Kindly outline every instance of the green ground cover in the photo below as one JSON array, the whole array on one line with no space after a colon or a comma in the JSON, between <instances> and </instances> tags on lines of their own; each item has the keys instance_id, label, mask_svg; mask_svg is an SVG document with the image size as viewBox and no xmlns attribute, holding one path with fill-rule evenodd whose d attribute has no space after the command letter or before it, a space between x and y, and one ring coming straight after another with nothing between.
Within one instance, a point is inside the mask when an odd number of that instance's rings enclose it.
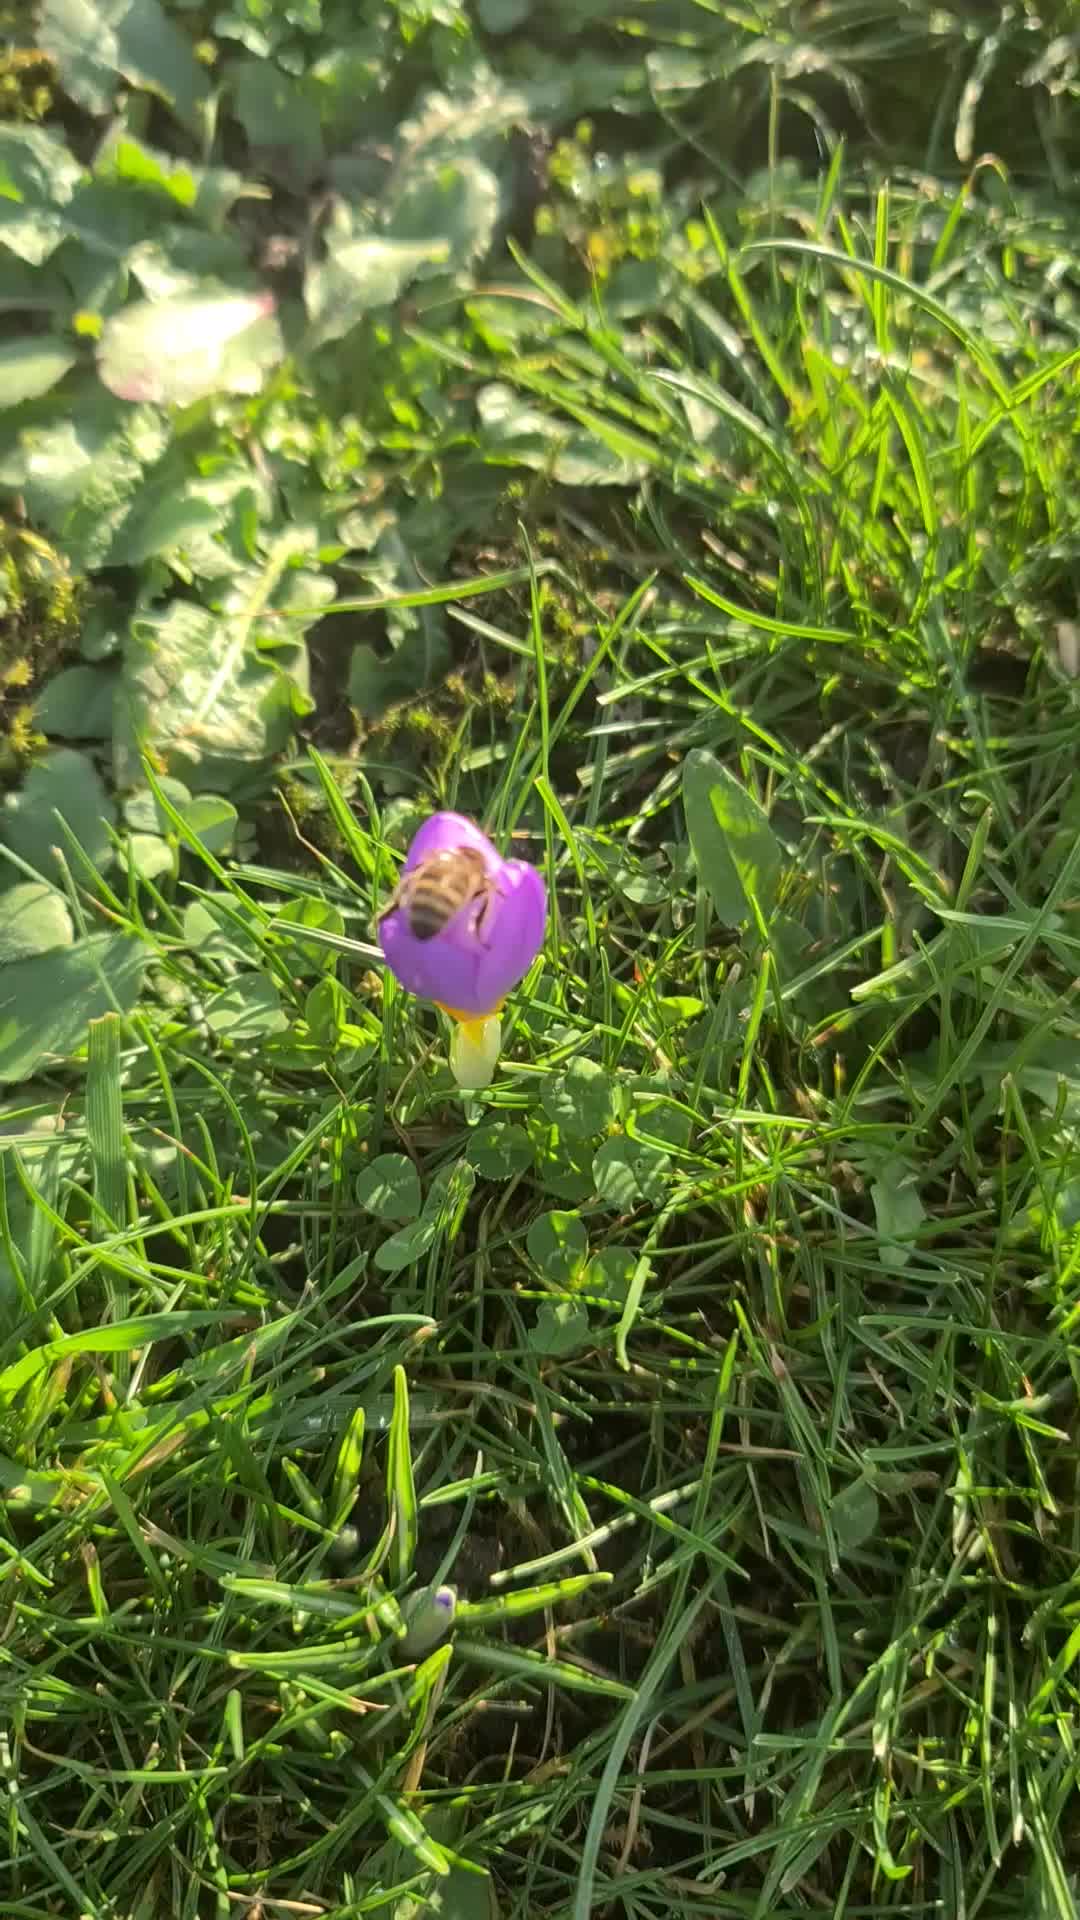
<instances>
[{"instance_id":1,"label":"green ground cover","mask_svg":"<svg viewBox=\"0 0 1080 1920\"><path fill-rule=\"evenodd\" d=\"M394 1920L791 1920L804 1915L1073 1920L1080 1869L1077 1756L1080 849L1077 410L1080 357L1080 6L561 0L240 0L224 11L156 0L53 0L1 15L0 88L0 852L0 1912L7 1920L392 1915ZM445 1027L382 971L373 921L418 822L444 805L470 813L550 881L547 946L507 1011L504 1063L490 1091L463 1098L448 1071Z\"/></svg>"}]
</instances>

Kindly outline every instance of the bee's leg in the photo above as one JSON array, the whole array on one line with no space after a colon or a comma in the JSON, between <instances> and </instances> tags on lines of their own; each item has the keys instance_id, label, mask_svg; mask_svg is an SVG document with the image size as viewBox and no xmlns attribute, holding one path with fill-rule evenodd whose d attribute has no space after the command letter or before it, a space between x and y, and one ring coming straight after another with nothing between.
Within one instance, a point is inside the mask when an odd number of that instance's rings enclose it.
<instances>
[{"instance_id":1,"label":"bee's leg","mask_svg":"<svg viewBox=\"0 0 1080 1920\"><path fill-rule=\"evenodd\" d=\"M400 882L393 890L383 906L377 910L374 917L377 925L402 905L402 887Z\"/></svg>"},{"instance_id":2,"label":"bee's leg","mask_svg":"<svg viewBox=\"0 0 1080 1920\"><path fill-rule=\"evenodd\" d=\"M493 895L496 889L492 888L482 899L472 922L472 930L483 946L488 947L488 942L485 936L485 930L493 907Z\"/></svg>"}]
</instances>

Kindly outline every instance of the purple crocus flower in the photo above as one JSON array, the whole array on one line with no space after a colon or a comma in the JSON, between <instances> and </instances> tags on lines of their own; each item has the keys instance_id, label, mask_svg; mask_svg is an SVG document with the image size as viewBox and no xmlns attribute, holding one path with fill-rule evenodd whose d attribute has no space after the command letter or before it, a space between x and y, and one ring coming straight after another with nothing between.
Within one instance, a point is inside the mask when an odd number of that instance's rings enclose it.
<instances>
[{"instance_id":1,"label":"purple crocus flower","mask_svg":"<svg viewBox=\"0 0 1080 1920\"><path fill-rule=\"evenodd\" d=\"M543 944L547 895L539 872L524 861L502 858L484 833L469 818L445 810L430 817L414 836L404 863L402 881L436 855L464 848L482 857L487 887L486 902L471 897L435 935L421 939L410 927L408 909L398 904L379 922L380 943L389 968L401 984L413 994L436 1002L459 1020L470 1024L492 1015L525 974Z\"/></svg>"}]
</instances>

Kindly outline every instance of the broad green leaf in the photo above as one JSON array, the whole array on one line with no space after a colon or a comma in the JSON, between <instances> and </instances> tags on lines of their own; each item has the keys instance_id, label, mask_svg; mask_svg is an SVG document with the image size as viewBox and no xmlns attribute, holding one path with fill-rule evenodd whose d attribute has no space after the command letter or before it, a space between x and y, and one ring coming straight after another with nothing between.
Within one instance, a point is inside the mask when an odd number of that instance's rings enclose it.
<instances>
[{"instance_id":1,"label":"broad green leaf","mask_svg":"<svg viewBox=\"0 0 1080 1920\"><path fill-rule=\"evenodd\" d=\"M349 702L367 718L378 718L391 703L423 690L445 672L449 659L446 616L440 606L388 609L388 636L393 652L381 660L365 642L354 647L349 684ZM365 573L374 588L388 596L421 592L444 569L453 539L448 511L440 501L425 514L418 510L380 527Z\"/></svg>"},{"instance_id":2,"label":"broad green leaf","mask_svg":"<svg viewBox=\"0 0 1080 1920\"><path fill-rule=\"evenodd\" d=\"M710 68L697 52L677 47L669 47L648 53L646 63L650 85L658 95L685 95L695 91L707 84L711 77Z\"/></svg>"},{"instance_id":3,"label":"broad green leaf","mask_svg":"<svg viewBox=\"0 0 1080 1920\"><path fill-rule=\"evenodd\" d=\"M472 158L464 157L449 163L432 162L410 171L386 218L389 238L431 247L444 242L446 253L420 266L416 278L423 279L434 273L461 272L490 249L499 212L499 187L493 172Z\"/></svg>"},{"instance_id":4,"label":"broad green leaf","mask_svg":"<svg viewBox=\"0 0 1080 1920\"><path fill-rule=\"evenodd\" d=\"M169 835L175 830L152 788L140 786L127 795L123 802L122 812L125 825L131 830L148 834ZM166 776L158 776L158 783L166 798L180 811L193 798L185 783Z\"/></svg>"},{"instance_id":5,"label":"broad green leaf","mask_svg":"<svg viewBox=\"0 0 1080 1920\"><path fill-rule=\"evenodd\" d=\"M398 1272L416 1263L431 1246L436 1236L436 1227L433 1220L425 1218L411 1224L391 1236L376 1249L374 1257L376 1266L382 1271L390 1273Z\"/></svg>"},{"instance_id":6,"label":"broad green leaf","mask_svg":"<svg viewBox=\"0 0 1080 1920\"><path fill-rule=\"evenodd\" d=\"M165 611L133 621L126 637L123 673L117 693L118 756L121 772L137 778L143 751L150 747L180 763L263 762L285 746L308 669L303 643L277 649L268 657L251 647L242 626L231 633L221 619L201 607L176 599Z\"/></svg>"},{"instance_id":7,"label":"broad green leaf","mask_svg":"<svg viewBox=\"0 0 1080 1920\"><path fill-rule=\"evenodd\" d=\"M306 896L285 903L274 916L274 927L288 939L290 948L290 964L300 969L322 973L334 965L334 953L332 948L315 941L304 941L299 937L301 928L310 928L335 937L342 937L345 933L345 921L340 909L331 902L316 897Z\"/></svg>"},{"instance_id":8,"label":"broad green leaf","mask_svg":"<svg viewBox=\"0 0 1080 1920\"><path fill-rule=\"evenodd\" d=\"M605 313L611 318L623 320L664 310L676 277L672 266L660 258L643 259L628 259L618 265L604 288L603 303Z\"/></svg>"},{"instance_id":9,"label":"broad green leaf","mask_svg":"<svg viewBox=\"0 0 1080 1920\"><path fill-rule=\"evenodd\" d=\"M586 1229L576 1214L552 1210L535 1218L528 1231L526 1242L529 1255L548 1281L561 1288L574 1285L584 1266L588 1249Z\"/></svg>"},{"instance_id":10,"label":"broad green leaf","mask_svg":"<svg viewBox=\"0 0 1080 1920\"><path fill-rule=\"evenodd\" d=\"M223 1039L234 1041L250 1039L281 1031L288 1025L275 981L266 973L253 973L245 976L211 998L206 1005L205 1016L209 1029Z\"/></svg>"},{"instance_id":11,"label":"broad green leaf","mask_svg":"<svg viewBox=\"0 0 1080 1920\"><path fill-rule=\"evenodd\" d=\"M665 1017L665 1024L672 1026L683 1024L697 1019L705 1010L704 1002L692 995L662 995L658 1001Z\"/></svg>"},{"instance_id":12,"label":"broad green leaf","mask_svg":"<svg viewBox=\"0 0 1080 1920\"><path fill-rule=\"evenodd\" d=\"M24 338L0 344L0 409L12 407L40 396L57 384L76 362L76 354L47 335L32 335Z\"/></svg>"},{"instance_id":13,"label":"broad green leaf","mask_svg":"<svg viewBox=\"0 0 1080 1920\"><path fill-rule=\"evenodd\" d=\"M304 298L315 345L344 337L369 311L395 302L424 266L448 259L449 250L446 242L433 238L417 244L374 235L338 240L330 233L326 260L311 267L305 277Z\"/></svg>"},{"instance_id":14,"label":"broad green leaf","mask_svg":"<svg viewBox=\"0 0 1080 1920\"><path fill-rule=\"evenodd\" d=\"M234 898L226 893L204 894L185 909L183 921L184 938L187 945L204 956L215 955L258 967L264 965L264 957L258 941L237 921Z\"/></svg>"},{"instance_id":15,"label":"broad green leaf","mask_svg":"<svg viewBox=\"0 0 1080 1920\"><path fill-rule=\"evenodd\" d=\"M348 686L349 705L363 718L370 721L380 719L393 704L421 692L435 678L445 662L446 648L442 619L437 619L407 637L389 657L381 657L366 643L357 643L352 652Z\"/></svg>"},{"instance_id":16,"label":"broad green leaf","mask_svg":"<svg viewBox=\"0 0 1080 1920\"><path fill-rule=\"evenodd\" d=\"M588 1200L595 1190L591 1167L591 1157L587 1149L571 1157L563 1147L557 1146L554 1154L544 1158L542 1169L544 1188L551 1200L567 1206L577 1206Z\"/></svg>"},{"instance_id":17,"label":"broad green leaf","mask_svg":"<svg viewBox=\"0 0 1080 1920\"><path fill-rule=\"evenodd\" d=\"M613 451L594 431L562 416L544 411L535 401L524 397L508 384L492 383L477 392L476 405L481 427L480 444L486 459L541 471L554 480L574 488L595 485L627 486L646 475L649 462Z\"/></svg>"},{"instance_id":18,"label":"broad green leaf","mask_svg":"<svg viewBox=\"0 0 1080 1920\"><path fill-rule=\"evenodd\" d=\"M344 989L334 977L322 977L305 997L304 1016L313 1043L332 1051L339 1043L348 1017L348 1009Z\"/></svg>"},{"instance_id":19,"label":"broad green leaf","mask_svg":"<svg viewBox=\"0 0 1080 1920\"><path fill-rule=\"evenodd\" d=\"M62 894L46 883L26 881L7 888L0 896L0 967L15 961L30 959L57 947L70 946L73 939L73 927L67 904Z\"/></svg>"},{"instance_id":20,"label":"broad green leaf","mask_svg":"<svg viewBox=\"0 0 1080 1920\"><path fill-rule=\"evenodd\" d=\"M493 1882L486 1873L481 1874L456 1864L440 1883L438 1911L440 1920L499 1920L499 1906Z\"/></svg>"},{"instance_id":21,"label":"broad green leaf","mask_svg":"<svg viewBox=\"0 0 1080 1920\"><path fill-rule=\"evenodd\" d=\"M153 881L174 871L175 857L173 848L168 841L159 835L150 833L135 833L129 835L125 843L126 855L135 874L144 881Z\"/></svg>"},{"instance_id":22,"label":"broad green leaf","mask_svg":"<svg viewBox=\"0 0 1080 1920\"><path fill-rule=\"evenodd\" d=\"M111 670L84 665L76 665L62 670L50 679L35 702L35 721L47 735L80 740L102 740L111 737L115 675Z\"/></svg>"},{"instance_id":23,"label":"broad green leaf","mask_svg":"<svg viewBox=\"0 0 1080 1920\"><path fill-rule=\"evenodd\" d=\"M593 1160L593 1174L599 1196L619 1212L628 1212L643 1204L659 1205L671 1187L671 1158L648 1143L620 1134L602 1143Z\"/></svg>"},{"instance_id":24,"label":"broad green leaf","mask_svg":"<svg viewBox=\"0 0 1080 1920\"><path fill-rule=\"evenodd\" d=\"M67 237L68 229L63 213L84 173L63 140L41 128L0 125L0 244L31 265L41 265Z\"/></svg>"},{"instance_id":25,"label":"broad green leaf","mask_svg":"<svg viewBox=\"0 0 1080 1920\"><path fill-rule=\"evenodd\" d=\"M619 1212L631 1212L641 1201L643 1196L638 1178L638 1163L635 1145L623 1136L607 1142L594 1158L594 1178L598 1194Z\"/></svg>"},{"instance_id":26,"label":"broad green leaf","mask_svg":"<svg viewBox=\"0 0 1080 1920\"><path fill-rule=\"evenodd\" d=\"M233 88L235 113L253 149L263 149L262 160L267 170L292 188L305 189L325 163L317 96L310 85L283 72L275 63L254 59L230 63L226 75Z\"/></svg>"},{"instance_id":27,"label":"broad green leaf","mask_svg":"<svg viewBox=\"0 0 1080 1920\"><path fill-rule=\"evenodd\" d=\"M190 483L179 489L174 483L166 493L159 493L152 481L146 497L135 501L129 514L117 532L114 554L115 560L133 568L158 555L190 549L193 543L216 531L227 517L227 507L194 490Z\"/></svg>"},{"instance_id":28,"label":"broad green leaf","mask_svg":"<svg viewBox=\"0 0 1080 1920\"><path fill-rule=\"evenodd\" d=\"M541 1103L563 1138L578 1140L590 1138L605 1130L613 1118L615 1086L610 1072L600 1064L587 1059L578 1059L571 1062L562 1075L544 1080L541 1087Z\"/></svg>"},{"instance_id":29,"label":"broad green leaf","mask_svg":"<svg viewBox=\"0 0 1080 1920\"><path fill-rule=\"evenodd\" d=\"M70 865L70 856L56 814L60 815L95 866L104 868L113 858L108 828L116 816L101 780L88 757L69 748L57 748L31 767L23 786L16 794L7 796L0 818L0 839L45 878L60 877L54 849L59 849Z\"/></svg>"},{"instance_id":30,"label":"broad green leaf","mask_svg":"<svg viewBox=\"0 0 1080 1920\"><path fill-rule=\"evenodd\" d=\"M656 1140L667 1146L685 1147L689 1141L692 1124L691 1116L666 1097L668 1088L659 1075L641 1075L630 1078L626 1088L634 1097L632 1124L634 1134L644 1136L637 1142L647 1150L658 1151L652 1144Z\"/></svg>"},{"instance_id":31,"label":"broad green leaf","mask_svg":"<svg viewBox=\"0 0 1080 1920\"><path fill-rule=\"evenodd\" d=\"M337 150L331 162L331 178L342 185L341 176L335 177L337 166L352 157L341 151L356 125L361 103L377 99L385 90L387 82L388 37L375 26L358 30L354 24L345 44L323 43L323 49L309 69L308 76L318 103L321 124Z\"/></svg>"},{"instance_id":32,"label":"broad green leaf","mask_svg":"<svg viewBox=\"0 0 1080 1920\"><path fill-rule=\"evenodd\" d=\"M910 1261L913 1249L909 1243L927 1217L918 1190L916 1172L905 1162L894 1155L877 1168L871 1191L879 1237L879 1255L884 1265L895 1270L903 1269Z\"/></svg>"},{"instance_id":33,"label":"broad green leaf","mask_svg":"<svg viewBox=\"0 0 1080 1920\"><path fill-rule=\"evenodd\" d=\"M624 1304L638 1268L639 1257L633 1248L621 1246L608 1246L598 1250L590 1259L580 1282L579 1292L600 1296L620 1306Z\"/></svg>"},{"instance_id":34,"label":"broad green leaf","mask_svg":"<svg viewBox=\"0 0 1080 1920\"><path fill-rule=\"evenodd\" d=\"M848 1550L857 1549L875 1534L879 1521L879 1502L874 1490L865 1479L860 1477L845 1488L831 1503L830 1518L840 1546Z\"/></svg>"},{"instance_id":35,"label":"broad green leaf","mask_svg":"<svg viewBox=\"0 0 1080 1920\"><path fill-rule=\"evenodd\" d=\"M38 313L43 315L66 316L70 309L70 286L51 264L33 268L9 253L3 257L3 280L0 286L0 313Z\"/></svg>"},{"instance_id":36,"label":"broad green leaf","mask_svg":"<svg viewBox=\"0 0 1080 1920\"><path fill-rule=\"evenodd\" d=\"M228 168L202 166L138 140L125 128L119 128L103 142L93 160L94 181L132 186L147 195L217 227L239 197L264 197L264 190ZM163 238L148 238L129 254L129 265L146 294L156 298L194 289L193 281L211 274L225 279L244 266L245 257L234 236L188 228L157 228ZM81 196L76 208L80 238L88 239L84 203Z\"/></svg>"},{"instance_id":37,"label":"broad green leaf","mask_svg":"<svg viewBox=\"0 0 1080 1920\"><path fill-rule=\"evenodd\" d=\"M720 919L728 926L738 926L752 916L751 899L755 900L765 920L774 902L781 868L781 852L766 816L754 797L705 749L695 749L687 755L683 771L683 797L688 829L699 872Z\"/></svg>"},{"instance_id":38,"label":"broad green leaf","mask_svg":"<svg viewBox=\"0 0 1080 1920\"><path fill-rule=\"evenodd\" d=\"M533 1145L523 1127L506 1120L494 1120L479 1127L471 1134L467 1148L468 1158L484 1178L494 1180L507 1179L531 1166L534 1158Z\"/></svg>"},{"instance_id":39,"label":"broad green leaf","mask_svg":"<svg viewBox=\"0 0 1080 1920\"><path fill-rule=\"evenodd\" d=\"M571 1138L552 1122L538 1104L530 1112L527 1122L540 1168L540 1181L552 1204L573 1209L589 1198L594 1190L591 1167L594 1143L592 1137ZM541 1081L541 1087L553 1087L553 1080ZM540 997L545 998L542 987Z\"/></svg>"},{"instance_id":40,"label":"broad green leaf","mask_svg":"<svg viewBox=\"0 0 1080 1920\"><path fill-rule=\"evenodd\" d=\"M532 12L533 0L477 0L478 18L485 29L494 34L505 34L522 25Z\"/></svg>"},{"instance_id":41,"label":"broad green leaf","mask_svg":"<svg viewBox=\"0 0 1080 1920\"><path fill-rule=\"evenodd\" d=\"M549 1357L558 1357L580 1350L590 1339L590 1324L587 1310L578 1302L568 1299L545 1302L539 1306L534 1325L528 1336L528 1344L534 1351Z\"/></svg>"},{"instance_id":42,"label":"broad green leaf","mask_svg":"<svg viewBox=\"0 0 1080 1920\"><path fill-rule=\"evenodd\" d=\"M477 1172L467 1160L461 1159L443 1167L432 1178L424 1204L424 1219L432 1224L437 1234L452 1240L460 1228L468 1202L475 1187Z\"/></svg>"},{"instance_id":43,"label":"broad green leaf","mask_svg":"<svg viewBox=\"0 0 1080 1920\"><path fill-rule=\"evenodd\" d=\"M527 99L526 121L552 120L563 125L572 124L580 115L598 112L623 111L648 96L644 65L639 55L619 58L610 42L602 52L590 51L582 40L577 40L572 61L525 38L515 48L515 72ZM593 11L598 25L603 23L599 3Z\"/></svg>"},{"instance_id":44,"label":"broad green leaf","mask_svg":"<svg viewBox=\"0 0 1080 1920\"><path fill-rule=\"evenodd\" d=\"M507 86L501 79L487 74L479 76L468 93L463 89L451 93L436 89L423 94L409 118L400 124L399 134L405 153L437 154L440 158L455 159L464 147L474 152L481 144L490 150L494 142L527 119L527 99L517 87Z\"/></svg>"},{"instance_id":45,"label":"broad green leaf","mask_svg":"<svg viewBox=\"0 0 1080 1920\"><path fill-rule=\"evenodd\" d=\"M201 107L209 94L209 78L195 59L190 41L168 18L157 0L43 0L36 44L53 59L66 92L80 105L96 116L108 113L114 104L118 79L161 96L189 126L198 127Z\"/></svg>"},{"instance_id":46,"label":"broad green leaf","mask_svg":"<svg viewBox=\"0 0 1080 1920\"><path fill-rule=\"evenodd\" d=\"M1025 1229L1038 1235L1045 1233L1048 1219L1052 1219L1056 1231L1071 1236L1080 1224L1080 1178L1064 1181L1054 1194L1051 1208L1047 1208L1040 1200L1026 1208L1023 1227L1019 1223L1011 1229L1012 1237L1021 1237Z\"/></svg>"},{"instance_id":47,"label":"broad green leaf","mask_svg":"<svg viewBox=\"0 0 1080 1920\"><path fill-rule=\"evenodd\" d=\"M419 1177L412 1161L402 1154L385 1154L379 1156L359 1173L356 1184L356 1198L360 1206L383 1221L416 1221L420 1215L422 1195Z\"/></svg>"},{"instance_id":48,"label":"broad green leaf","mask_svg":"<svg viewBox=\"0 0 1080 1920\"><path fill-rule=\"evenodd\" d=\"M123 309L106 322L98 351L98 370L103 384L120 399L184 406L216 393L256 394L261 388L266 371L283 357L284 343L274 314L275 302L272 294L225 294L205 297L180 296L159 302L141 301Z\"/></svg>"},{"instance_id":49,"label":"broad green leaf","mask_svg":"<svg viewBox=\"0 0 1080 1920\"><path fill-rule=\"evenodd\" d=\"M1014 1041L988 1042L978 1049L971 1062L971 1071L981 1081L985 1091L998 1093L1006 1073L1013 1077L1017 1086L1051 1112L1056 1112L1060 1100L1064 1116L1071 1121L1080 1120L1080 1047L1056 1035L1052 1044L1040 1046L1019 1066L1016 1062Z\"/></svg>"},{"instance_id":50,"label":"broad green leaf","mask_svg":"<svg viewBox=\"0 0 1080 1920\"><path fill-rule=\"evenodd\" d=\"M612 884L622 896L636 906L657 907L667 901L672 893L670 879L667 874L650 870L635 859L623 859L618 862L612 875Z\"/></svg>"},{"instance_id":51,"label":"broad green leaf","mask_svg":"<svg viewBox=\"0 0 1080 1920\"><path fill-rule=\"evenodd\" d=\"M124 556L112 554L114 541L145 484L146 470L166 452L169 430L162 414L148 409L122 408L96 384L72 417L22 427L13 446L0 454L0 482L21 492L29 516L38 527L56 536L72 570L88 570Z\"/></svg>"},{"instance_id":52,"label":"broad green leaf","mask_svg":"<svg viewBox=\"0 0 1080 1920\"><path fill-rule=\"evenodd\" d=\"M185 802L180 809L185 823L209 852L219 854L229 851L233 844L239 817L236 807L228 800L219 795L205 794Z\"/></svg>"},{"instance_id":53,"label":"broad green leaf","mask_svg":"<svg viewBox=\"0 0 1080 1920\"><path fill-rule=\"evenodd\" d=\"M68 947L59 947L30 959L15 962L0 969L0 1082L24 1080L41 1066L65 1060L86 1043L88 1023L116 1007L128 1013L137 999L148 948L122 934L93 934Z\"/></svg>"}]
</instances>

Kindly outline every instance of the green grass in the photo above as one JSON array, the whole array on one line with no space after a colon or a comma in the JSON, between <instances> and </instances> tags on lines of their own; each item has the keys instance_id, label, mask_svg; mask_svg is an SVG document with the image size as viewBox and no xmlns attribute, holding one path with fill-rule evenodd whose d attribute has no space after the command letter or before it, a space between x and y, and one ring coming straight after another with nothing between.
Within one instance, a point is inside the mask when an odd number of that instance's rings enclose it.
<instances>
[{"instance_id":1,"label":"green grass","mask_svg":"<svg viewBox=\"0 0 1080 1920\"><path fill-rule=\"evenodd\" d=\"M254 469L215 533L134 568L131 599L96 514L31 496L59 553L84 575L96 667L147 693L130 639L105 644L118 607L165 660L262 671L310 627L323 676L305 742L272 732L229 784L181 737L154 740L145 765L121 722L94 753L121 802L111 858L88 863L80 811L4 829L14 881L30 860L61 894L68 940L29 958L0 954L0 1913L11 1920L1075 1920L1079 1888L1080 740L1070 625L1076 616L1078 249L1070 195L1069 5L1042 22L906 7L766 8L764 20L692 5L581 31L557 8L558 47L611 61L634 130L575 140L569 99L535 232L509 235L466 291L421 282L414 309L287 359L257 395L199 402L180 415L152 484L191 488ZM372 915L426 812L458 805L547 873L553 908L545 950L506 1014L503 1066L488 1093L463 1097L446 1065L446 1031L380 970ZM1005 157L966 187L965 112ZM417 52L403 31L400 77L465 42L439 27ZM209 623L165 655L163 608L189 604ZM505 80L528 67L529 31L486 41ZM394 541L350 522L390 502ZM360 731L333 732L350 688ZM140 484L127 441L115 491Z\"/></svg>"}]
</instances>

